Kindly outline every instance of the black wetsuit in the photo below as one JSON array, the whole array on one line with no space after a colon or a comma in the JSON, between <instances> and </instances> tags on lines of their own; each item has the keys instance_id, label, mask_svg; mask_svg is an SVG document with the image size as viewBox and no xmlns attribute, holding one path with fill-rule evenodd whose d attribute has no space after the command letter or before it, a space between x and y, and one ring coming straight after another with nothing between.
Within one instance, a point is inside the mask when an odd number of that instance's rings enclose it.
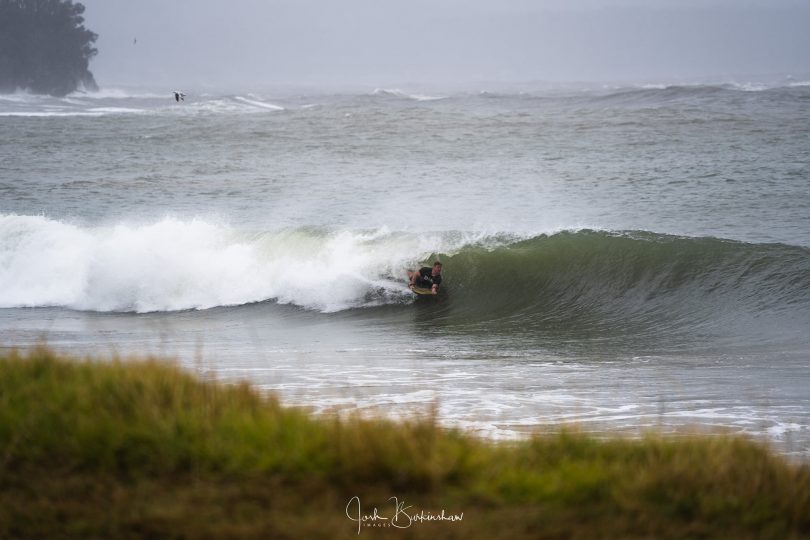
<instances>
[{"instance_id":1,"label":"black wetsuit","mask_svg":"<svg viewBox=\"0 0 810 540\"><path fill-rule=\"evenodd\" d=\"M434 285L439 286L442 280L441 275L432 276L432 267L422 267L419 271L419 276L416 280L415 285L419 287L430 288Z\"/></svg>"}]
</instances>

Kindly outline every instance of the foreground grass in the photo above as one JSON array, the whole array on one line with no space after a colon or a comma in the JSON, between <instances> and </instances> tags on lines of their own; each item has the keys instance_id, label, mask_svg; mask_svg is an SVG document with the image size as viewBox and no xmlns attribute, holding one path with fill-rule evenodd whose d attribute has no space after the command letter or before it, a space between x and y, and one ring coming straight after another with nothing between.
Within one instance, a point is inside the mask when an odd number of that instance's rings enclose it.
<instances>
[{"instance_id":1,"label":"foreground grass","mask_svg":"<svg viewBox=\"0 0 810 540\"><path fill-rule=\"evenodd\" d=\"M0 538L334 538L358 536L358 524L345 514L353 496L359 498L363 514L371 514L375 506L387 520L368 520L359 533L368 537L425 538L546 538L657 537L787 538L810 537L810 469L789 463L757 443L727 436L598 440L565 431L514 444L498 444L439 428L431 419L402 423L353 419L315 419L248 388L202 381L163 362L85 362L59 357L43 348L22 356L12 352L0 357ZM410 517L421 512L463 514L462 521L408 522L404 513L396 517L401 528L385 526L395 514L393 496L411 506L406 512Z\"/></svg>"}]
</instances>

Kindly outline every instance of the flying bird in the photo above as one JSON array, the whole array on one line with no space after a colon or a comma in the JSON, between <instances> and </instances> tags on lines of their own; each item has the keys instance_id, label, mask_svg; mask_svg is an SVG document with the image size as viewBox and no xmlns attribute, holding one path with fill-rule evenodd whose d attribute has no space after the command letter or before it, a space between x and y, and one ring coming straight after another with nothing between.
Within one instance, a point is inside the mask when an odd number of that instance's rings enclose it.
<instances>
[{"instance_id":1,"label":"flying bird","mask_svg":"<svg viewBox=\"0 0 810 540\"><path fill-rule=\"evenodd\" d=\"M175 99L177 102L184 101L185 94L181 92L176 91L172 92L174 93Z\"/></svg>"}]
</instances>

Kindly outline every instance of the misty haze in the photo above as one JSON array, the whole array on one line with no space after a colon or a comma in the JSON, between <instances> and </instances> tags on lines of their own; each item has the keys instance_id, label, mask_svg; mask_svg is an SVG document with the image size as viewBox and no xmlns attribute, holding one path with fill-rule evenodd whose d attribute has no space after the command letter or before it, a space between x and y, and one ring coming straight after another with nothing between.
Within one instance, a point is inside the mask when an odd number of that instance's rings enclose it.
<instances>
[{"instance_id":1,"label":"misty haze","mask_svg":"<svg viewBox=\"0 0 810 540\"><path fill-rule=\"evenodd\" d=\"M637 2L626 1L588 2L471 1L405 2L351 0L344 2L243 0L227 3L207 1L181 2L89 0L87 25L101 36L98 43L101 52L93 67L100 81L110 84L176 84L218 87L257 86L279 83L325 85L435 84L542 81L561 82L710 82L747 81L746 77L800 77L809 73L810 9L806 2L791 1Z\"/></svg>"},{"instance_id":2,"label":"misty haze","mask_svg":"<svg viewBox=\"0 0 810 540\"><path fill-rule=\"evenodd\" d=\"M810 205L810 5L802 0L321 1L0 0L0 537L16 538L562 538L798 538L810 536Z\"/></svg>"}]
</instances>

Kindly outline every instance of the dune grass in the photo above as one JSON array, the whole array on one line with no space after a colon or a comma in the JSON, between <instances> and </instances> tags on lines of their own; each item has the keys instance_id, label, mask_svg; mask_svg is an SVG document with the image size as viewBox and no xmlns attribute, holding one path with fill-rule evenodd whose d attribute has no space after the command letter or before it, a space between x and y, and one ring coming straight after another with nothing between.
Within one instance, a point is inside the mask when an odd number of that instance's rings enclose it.
<instances>
[{"instance_id":1,"label":"dune grass","mask_svg":"<svg viewBox=\"0 0 810 540\"><path fill-rule=\"evenodd\" d=\"M395 423L383 420L314 418L243 385L229 385L201 380L164 361L81 361L41 348L22 354L11 352L0 356L0 538L347 538L360 536L403 538L596 538L641 537L791 538L810 537L810 468L788 462L759 443L726 435L597 440L566 429L516 443L497 443L439 427L431 417ZM448 516L463 514L461 521L407 522L406 517L426 512L437 516L443 509ZM388 520L370 519L360 525L346 514L372 514L374 508ZM393 497L411 507L397 517L401 529L387 525L396 514Z\"/></svg>"}]
</instances>

